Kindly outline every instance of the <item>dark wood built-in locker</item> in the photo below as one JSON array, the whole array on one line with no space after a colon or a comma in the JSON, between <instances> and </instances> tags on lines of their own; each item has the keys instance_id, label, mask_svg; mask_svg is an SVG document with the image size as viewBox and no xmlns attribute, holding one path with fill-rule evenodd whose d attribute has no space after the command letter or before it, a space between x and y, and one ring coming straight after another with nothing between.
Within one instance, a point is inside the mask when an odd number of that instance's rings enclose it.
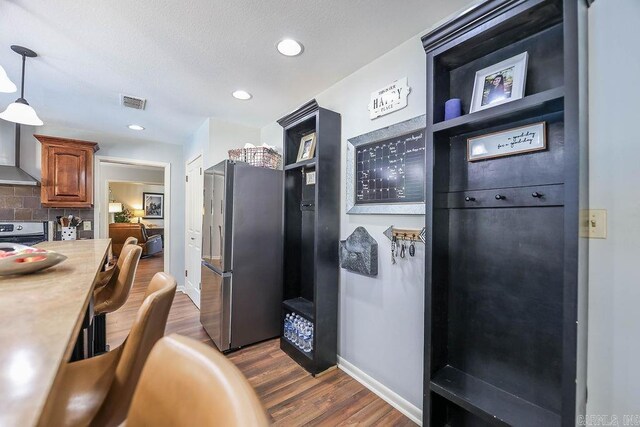
<instances>
[{"instance_id":1,"label":"dark wood built-in locker","mask_svg":"<svg viewBox=\"0 0 640 427\"><path fill-rule=\"evenodd\" d=\"M299 315L313 324L313 350L305 352L284 337L284 329L281 340L281 348L289 355L312 374L319 373L337 364L337 319L339 270L338 265L341 119L339 114L319 107L313 100L277 122L284 128L284 263L284 300L282 306L282 327L286 315L292 313ZM301 139L315 131L316 137L315 155L310 159L297 161Z\"/></svg>"},{"instance_id":2,"label":"dark wood built-in locker","mask_svg":"<svg viewBox=\"0 0 640 427\"><path fill-rule=\"evenodd\" d=\"M586 240L579 238L579 210L587 206L587 139L585 123L586 81L584 50L587 2L582 0L489 0L422 37L427 57L426 198L425 351L423 425L428 426L574 426L586 403ZM469 114L475 72L528 51L526 84L523 98ZM469 162L467 150L467 139L544 121L547 145L545 150ZM444 121L444 102L451 98L461 98L463 110L462 116Z\"/></svg>"}]
</instances>

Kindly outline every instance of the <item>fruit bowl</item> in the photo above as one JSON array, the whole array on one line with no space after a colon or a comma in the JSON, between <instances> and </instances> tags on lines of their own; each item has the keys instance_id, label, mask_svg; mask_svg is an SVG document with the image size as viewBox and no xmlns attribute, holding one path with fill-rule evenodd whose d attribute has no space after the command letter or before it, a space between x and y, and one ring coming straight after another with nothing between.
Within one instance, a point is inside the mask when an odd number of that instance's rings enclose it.
<instances>
[{"instance_id":1,"label":"fruit bowl","mask_svg":"<svg viewBox=\"0 0 640 427\"><path fill-rule=\"evenodd\" d=\"M0 243L0 276L32 273L54 266L67 259L66 256L55 252L14 243Z\"/></svg>"}]
</instances>

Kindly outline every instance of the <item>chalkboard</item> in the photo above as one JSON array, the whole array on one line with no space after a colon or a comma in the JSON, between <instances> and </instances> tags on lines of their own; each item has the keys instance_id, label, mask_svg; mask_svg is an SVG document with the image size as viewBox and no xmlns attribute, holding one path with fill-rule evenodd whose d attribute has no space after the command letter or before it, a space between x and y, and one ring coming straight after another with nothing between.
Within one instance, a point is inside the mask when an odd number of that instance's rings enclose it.
<instances>
[{"instance_id":1,"label":"chalkboard","mask_svg":"<svg viewBox=\"0 0 640 427\"><path fill-rule=\"evenodd\" d=\"M425 161L425 137L424 128L395 137L386 139L355 147L355 205L372 204L424 203Z\"/></svg>"}]
</instances>

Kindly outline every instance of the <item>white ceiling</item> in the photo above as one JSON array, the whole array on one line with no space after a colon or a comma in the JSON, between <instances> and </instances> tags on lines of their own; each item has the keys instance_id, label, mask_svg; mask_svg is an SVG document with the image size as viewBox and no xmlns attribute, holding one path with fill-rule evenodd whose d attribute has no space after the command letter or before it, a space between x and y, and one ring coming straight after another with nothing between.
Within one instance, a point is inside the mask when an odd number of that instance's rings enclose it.
<instances>
[{"instance_id":1,"label":"white ceiling","mask_svg":"<svg viewBox=\"0 0 640 427\"><path fill-rule=\"evenodd\" d=\"M464 6L470 0L226 0L60 0L50 1L0 0L0 63L18 86L20 78L20 57L8 48L13 44L25 45L41 56L27 61L25 97L46 123L86 130L174 143L186 142L205 118L212 116L235 122L258 127L268 124L346 76ZM302 42L305 48L303 56L289 58L276 53L275 44L284 37L292 37ZM120 92L147 98L147 109L142 112L119 106ZM238 101L230 96L239 87L253 94L251 101ZM0 109L17 98L16 94L0 94ZM137 133L126 128L131 122L145 126L145 131Z\"/></svg>"}]
</instances>

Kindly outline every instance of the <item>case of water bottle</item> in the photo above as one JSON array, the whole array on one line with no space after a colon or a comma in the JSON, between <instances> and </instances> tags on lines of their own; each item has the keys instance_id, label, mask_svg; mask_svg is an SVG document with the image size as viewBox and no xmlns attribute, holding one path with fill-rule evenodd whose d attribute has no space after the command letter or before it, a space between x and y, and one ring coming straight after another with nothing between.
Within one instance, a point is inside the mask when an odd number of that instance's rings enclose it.
<instances>
[{"instance_id":1,"label":"case of water bottle","mask_svg":"<svg viewBox=\"0 0 640 427\"><path fill-rule=\"evenodd\" d=\"M284 320L284 325L283 336L288 342L294 345L304 353L310 354L313 350L314 326L312 322L295 313L286 313Z\"/></svg>"}]
</instances>

